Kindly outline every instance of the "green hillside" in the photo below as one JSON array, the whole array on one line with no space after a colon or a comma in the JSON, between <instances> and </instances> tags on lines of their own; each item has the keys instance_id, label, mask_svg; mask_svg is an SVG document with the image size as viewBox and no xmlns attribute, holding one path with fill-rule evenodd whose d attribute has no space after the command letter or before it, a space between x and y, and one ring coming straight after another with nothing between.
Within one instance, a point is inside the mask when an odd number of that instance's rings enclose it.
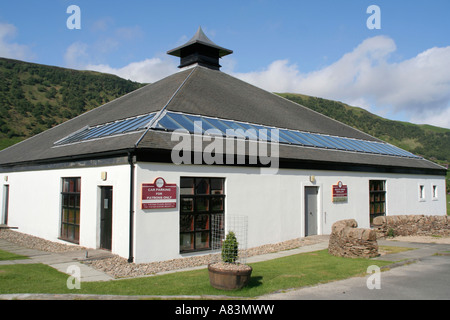
<instances>
[{"instance_id":1,"label":"green hillside","mask_svg":"<svg viewBox=\"0 0 450 320\"><path fill-rule=\"evenodd\" d=\"M79 71L0 58L0 149L4 148L43 131L136 89L142 86L141 84L122 79L116 76L88 71Z\"/></svg>"}]
</instances>

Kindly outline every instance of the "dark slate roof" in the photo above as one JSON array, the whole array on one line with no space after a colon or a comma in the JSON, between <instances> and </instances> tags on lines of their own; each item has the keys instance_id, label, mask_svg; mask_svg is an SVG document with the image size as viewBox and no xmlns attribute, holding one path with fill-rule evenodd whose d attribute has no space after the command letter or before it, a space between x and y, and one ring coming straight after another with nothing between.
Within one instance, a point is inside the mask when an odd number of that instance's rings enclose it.
<instances>
[{"instance_id":1,"label":"dark slate roof","mask_svg":"<svg viewBox=\"0 0 450 320\"><path fill-rule=\"evenodd\" d=\"M170 134L151 129L142 131L65 145L55 145L56 142L87 126L93 126L131 117L165 110L246 122L276 127L372 141L381 141L371 136L281 97L251 85L219 71L199 66L181 71L157 82L146 86L15 145L0 152L0 172L2 167L60 161L70 159L88 159L95 156L124 153L129 151L142 152L170 151L174 144L170 139ZM286 160L342 163L369 166L404 167L432 170L445 174L445 169L427 160L324 150L302 147L285 146L280 146L280 157Z\"/></svg>"},{"instance_id":2,"label":"dark slate roof","mask_svg":"<svg viewBox=\"0 0 450 320\"><path fill-rule=\"evenodd\" d=\"M254 86L222 72L199 67L194 70L182 89L168 106L168 110L209 116L272 126L280 128L292 129L353 138L380 141L371 136L293 102Z\"/></svg>"}]
</instances>

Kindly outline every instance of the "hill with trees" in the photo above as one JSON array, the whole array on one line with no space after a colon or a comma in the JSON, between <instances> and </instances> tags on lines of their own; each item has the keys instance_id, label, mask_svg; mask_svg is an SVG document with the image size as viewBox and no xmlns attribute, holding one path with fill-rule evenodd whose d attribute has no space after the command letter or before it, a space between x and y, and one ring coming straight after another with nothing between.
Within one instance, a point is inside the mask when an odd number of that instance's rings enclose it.
<instances>
[{"instance_id":1,"label":"hill with trees","mask_svg":"<svg viewBox=\"0 0 450 320\"><path fill-rule=\"evenodd\" d=\"M15 60L0 58L0 149L2 149L54 126L139 88L142 84L123 79L113 75L89 71L80 71L30 63Z\"/></svg>"},{"instance_id":2,"label":"hill with trees","mask_svg":"<svg viewBox=\"0 0 450 320\"><path fill-rule=\"evenodd\" d=\"M390 143L415 154L420 155L435 162L445 165L450 163L450 129L441 128L428 125L418 125L406 122L389 120L375 115L361 108L350 106L344 103L320 98L297 94L287 93L283 93L279 95L339 121L382 140Z\"/></svg>"}]
</instances>

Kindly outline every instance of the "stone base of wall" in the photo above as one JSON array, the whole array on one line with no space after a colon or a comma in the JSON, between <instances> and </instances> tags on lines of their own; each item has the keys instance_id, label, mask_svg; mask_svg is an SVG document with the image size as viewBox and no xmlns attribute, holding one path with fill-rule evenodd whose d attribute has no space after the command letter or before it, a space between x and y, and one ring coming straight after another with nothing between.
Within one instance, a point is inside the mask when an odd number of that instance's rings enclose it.
<instances>
[{"instance_id":1,"label":"stone base of wall","mask_svg":"<svg viewBox=\"0 0 450 320\"><path fill-rule=\"evenodd\" d=\"M377 234L377 238L384 238L390 236L429 236L433 235L448 236L450 235L450 216L436 216L414 215L398 215L396 216L384 216L376 217L373 221L373 227Z\"/></svg>"},{"instance_id":2,"label":"stone base of wall","mask_svg":"<svg viewBox=\"0 0 450 320\"><path fill-rule=\"evenodd\" d=\"M338 221L332 225L332 232L330 236L328 249L330 254L343 257L365 257L367 258L379 256L377 239L375 231L370 229L357 228L357 221L352 219Z\"/></svg>"}]
</instances>

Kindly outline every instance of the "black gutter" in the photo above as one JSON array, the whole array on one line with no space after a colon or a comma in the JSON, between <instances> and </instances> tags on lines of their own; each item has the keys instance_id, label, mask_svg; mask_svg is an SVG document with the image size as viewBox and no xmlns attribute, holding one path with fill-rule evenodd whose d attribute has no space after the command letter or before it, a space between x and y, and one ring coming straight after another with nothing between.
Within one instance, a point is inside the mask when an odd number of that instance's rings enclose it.
<instances>
[{"instance_id":1,"label":"black gutter","mask_svg":"<svg viewBox=\"0 0 450 320\"><path fill-rule=\"evenodd\" d=\"M134 207L134 181L135 183L134 174L135 170L134 159L134 153L132 152L128 152L128 162L130 165L130 192L129 207L130 205L129 212L130 216L129 217L129 256L128 261L129 263L133 263L134 259L133 254L134 222L134 212L135 214Z\"/></svg>"},{"instance_id":2,"label":"black gutter","mask_svg":"<svg viewBox=\"0 0 450 320\"><path fill-rule=\"evenodd\" d=\"M0 172L4 173L9 172L40 170L74 167L76 163L84 163L83 166L89 166L88 162L94 162L98 160L125 157L135 149L129 148L112 151L100 152L76 155L52 158L18 162L0 164ZM94 167L97 164L93 163Z\"/></svg>"},{"instance_id":3,"label":"black gutter","mask_svg":"<svg viewBox=\"0 0 450 320\"><path fill-rule=\"evenodd\" d=\"M358 163L354 163L331 161L326 161L290 159L279 157L279 169L286 169L312 170L331 171L357 172L372 173L386 173L405 174L422 175L445 176L447 172L446 168L438 169L414 167L381 165ZM136 156L138 161L147 162L173 163L171 156L171 150L169 150L146 148L148 149L140 149ZM270 168L270 166L259 163L253 164L249 164L249 160L246 154L244 164L238 164L237 159L235 154L233 164L226 164L226 155L222 155L223 163L218 165L222 166L241 167ZM195 152L191 152L190 159L193 164L195 157ZM201 165L207 165L202 161Z\"/></svg>"}]
</instances>

